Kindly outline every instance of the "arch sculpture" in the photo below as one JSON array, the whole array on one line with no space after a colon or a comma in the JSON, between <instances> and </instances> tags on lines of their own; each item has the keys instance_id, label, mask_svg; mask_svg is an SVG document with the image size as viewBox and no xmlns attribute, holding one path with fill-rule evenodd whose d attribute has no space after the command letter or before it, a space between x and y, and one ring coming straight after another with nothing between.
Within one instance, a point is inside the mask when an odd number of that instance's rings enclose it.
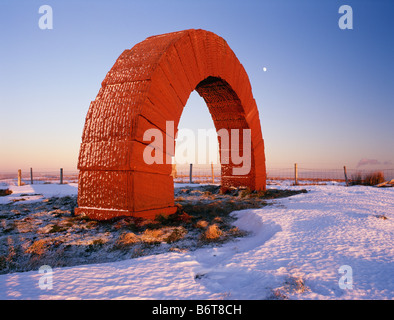
<instances>
[{"instance_id":1,"label":"arch sculpture","mask_svg":"<svg viewBox=\"0 0 394 320\"><path fill-rule=\"evenodd\" d=\"M266 190L266 177L264 143L262 136L258 111L252 92L248 77L243 67L224 39L211 32L193 29L150 37L122 53L106 76L95 100L91 102L86 118L78 160L79 178L77 215L84 215L90 218L102 220L120 216L129 216L151 218L158 214L171 214L175 212L173 179L171 175L172 163L159 163L147 164L143 158L143 151L150 146L151 141L143 141L144 132L149 129L158 129L163 133L166 143L163 147L163 153L173 157L175 134L166 132L166 121L173 121L175 133L184 107L192 91L196 90L205 101L211 114L217 131L221 129L250 129L251 143L250 156L251 168L247 175L235 175L233 169L237 166L230 161L221 166L222 188L233 186L246 186L253 190ZM220 158L225 154L219 138ZM242 154L243 147L241 142L239 149Z\"/></svg>"}]
</instances>

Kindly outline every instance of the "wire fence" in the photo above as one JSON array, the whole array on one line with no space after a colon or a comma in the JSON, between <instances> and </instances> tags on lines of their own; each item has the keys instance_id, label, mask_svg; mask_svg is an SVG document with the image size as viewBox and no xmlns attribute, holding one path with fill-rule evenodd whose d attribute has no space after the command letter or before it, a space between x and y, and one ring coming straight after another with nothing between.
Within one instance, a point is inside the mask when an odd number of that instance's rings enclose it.
<instances>
[{"instance_id":1,"label":"wire fence","mask_svg":"<svg viewBox=\"0 0 394 320\"><path fill-rule=\"evenodd\" d=\"M41 184L60 183L64 184L73 183L78 183L78 171L76 170L65 171L61 169L57 170L41 170L37 171L29 170L20 170L20 173L17 169L15 172L0 172L0 182L14 183L17 184L20 178L20 185L33 184Z\"/></svg>"},{"instance_id":2,"label":"wire fence","mask_svg":"<svg viewBox=\"0 0 394 320\"><path fill-rule=\"evenodd\" d=\"M293 167L277 168L267 168L267 180L279 180L318 181L335 181L344 182L346 178L344 168L324 169L314 169L301 166L297 166L297 170ZM213 164L211 165L179 165L173 166L173 174L174 182L179 183L212 183L221 184L221 164ZM78 183L78 170L36 170L30 170L25 170L20 172L20 184L61 183ZM361 176L365 176L374 172L381 172L386 180L394 179L394 169L368 170L370 169L346 168L347 177L349 181L354 180ZM0 172L0 182L18 183L18 169L13 172Z\"/></svg>"},{"instance_id":3,"label":"wire fence","mask_svg":"<svg viewBox=\"0 0 394 320\"><path fill-rule=\"evenodd\" d=\"M345 182L346 178L345 173L345 168L323 169L315 169L297 166L297 178L300 182L301 180L310 181L332 181ZM214 164L212 165L193 165L191 171L192 169L191 181L198 183L208 182L221 183L221 168L220 164ZM347 178L349 181L354 180L360 176L364 177L374 172L382 172L386 180L394 179L394 169L371 170L367 169L350 168L346 168ZM296 171L294 165L293 167L281 168L267 168L267 180L295 180ZM175 183L176 182L185 183L190 182L190 165L178 165L173 173Z\"/></svg>"},{"instance_id":4,"label":"wire fence","mask_svg":"<svg viewBox=\"0 0 394 320\"><path fill-rule=\"evenodd\" d=\"M389 180L394 179L394 169L371 170L365 169L360 170L356 168L346 168L346 177L345 174L345 168L335 169L314 169L302 167L298 168L298 180L325 181L345 181L346 179L350 180L354 180L360 176L364 177L375 172L382 172L385 179ZM267 168L267 178L272 180L279 179L294 179L295 175L295 168Z\"/></svg>"}]
</instances>

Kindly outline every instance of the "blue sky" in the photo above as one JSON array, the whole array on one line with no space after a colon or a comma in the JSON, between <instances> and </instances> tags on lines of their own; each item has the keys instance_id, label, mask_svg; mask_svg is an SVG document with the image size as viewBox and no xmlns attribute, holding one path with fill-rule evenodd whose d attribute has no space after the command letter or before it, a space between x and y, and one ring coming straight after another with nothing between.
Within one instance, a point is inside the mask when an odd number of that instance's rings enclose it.
<instances>
[{"instance_id":1,"label":"blue sky","mask_svg":"<svg viewBox=\"0 0 394 320\"><path fill-rule=\"evenodd\" d=\"M240 1L173 1L119 1L86 0L82 1L20 0L1 0L0 5L0 116L0 171L34 168L38 170L65 169L75 171L83 127L90 101L94 99L106 74L124 49L128 49L152 35L192 28L200 28L214 32L226 40L248 73L259 110L268 167L287 167L296 162L312 168L341 168L344 164L354 169L362 159L369 160L373 168L394 168L394 40L394 1L336 1L332 0L318 1ZM214 127L202 98L193 92L181 119L180 127L193 129ZM338 27L339 7L345 3L353 8L353 30L342 30ZM39 7L46 4L53 8L53 30L42 30L38 27Z\"/></svg>"}]
</instances>

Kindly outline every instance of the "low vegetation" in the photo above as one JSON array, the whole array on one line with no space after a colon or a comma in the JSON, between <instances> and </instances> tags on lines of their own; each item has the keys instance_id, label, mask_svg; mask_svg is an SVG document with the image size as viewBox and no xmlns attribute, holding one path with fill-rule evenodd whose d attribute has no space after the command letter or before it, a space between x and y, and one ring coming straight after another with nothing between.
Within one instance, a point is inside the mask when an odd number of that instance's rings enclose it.
<instances>
[{"instance_id":1,"label":"low vegetation","mask_svg":"<svg viewBox=\"0 0 394 320\"><path fill-rule=\"evenodd\" d=\"M374 186L379 184L385 182L385 180L384 173L380 171L375 171L377 172L373 172L365 174L364 175L360 172L357 172L351 176L351 184L356 185L361 185Z\"/></svg>"},{"instance_id":2,"label":"low vegetation","mask_svg":"<svg viewBox=\"0 0 394 320\"><path fill-rule=\"evenodd\" d=\"M0 206L0 274L4 273L34 270L45 264L56 267L115 261L171 251L184 252L205 246L220 245L225 242L234 240L248 233L233 226L235 219L230 213L237 210L267 206L266 200L294 195L306 191L276 190L271 189L265 192L253 192L247 189L228 188L222 192L218 186L209 185L191 188L175 189L177 212L171 215L159 215L153 220L129 217L122 217L107 221L95 221L73 215L77 198L69 196L60 198L55 197L28 203L21 201Z\"/></svg>"}]
</instances>

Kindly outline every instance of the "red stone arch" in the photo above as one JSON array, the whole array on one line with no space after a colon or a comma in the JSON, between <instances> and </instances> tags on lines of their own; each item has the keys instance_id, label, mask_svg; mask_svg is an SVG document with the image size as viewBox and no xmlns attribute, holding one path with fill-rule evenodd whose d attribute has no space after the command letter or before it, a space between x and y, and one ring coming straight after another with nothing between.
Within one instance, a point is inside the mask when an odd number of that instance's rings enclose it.
<instances>
[{"instance_id":1,"label":"red stone arch","mask_svg":"<svg viewBox=\"0 0 394 320\"><path fill-rule=\"evenodd\" d=\"M160 213L170 214L175 212L171 164L145 164L142 154L149 142L143 140L144 132L149 129L160 129L165 137L166 121L173 121L176 130L184 107L192 91L196 90L204 99L212 116L216 129L251 129L251 169L248 175L236 176L232 174L233 164L222 165L222 187L231 186L246 186L254 190L266 190L266 176L264 147L258 111L246 72L225 40L213 33L202 30L187 30L150 37L122 53L106 76L95 100L91 102L86 118L78 162L79 176L78 205L75 214L84 215L94 219L107 219L118 216L137 216L151 218ZM171 154L171 149L163 150Z\"/></svg>"}]
</instances>

